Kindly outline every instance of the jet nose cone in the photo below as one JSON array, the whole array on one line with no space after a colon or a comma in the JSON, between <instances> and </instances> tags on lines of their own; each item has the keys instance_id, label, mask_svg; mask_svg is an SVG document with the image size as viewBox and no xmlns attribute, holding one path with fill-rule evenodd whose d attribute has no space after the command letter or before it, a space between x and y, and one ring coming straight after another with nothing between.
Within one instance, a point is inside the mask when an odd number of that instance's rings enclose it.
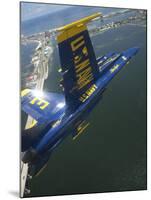
<instances>
[{"instance_id":1,"label":"jet nose cone","mask_svg":"<svg viewBox=\"0 0 151 200\"><path fill-rule=\"evenodd\" d=\"M136 54L139 50L141 48L137 47L133 47L132 49L131 47L131 53Z\"/></svg>"}]
</instances>

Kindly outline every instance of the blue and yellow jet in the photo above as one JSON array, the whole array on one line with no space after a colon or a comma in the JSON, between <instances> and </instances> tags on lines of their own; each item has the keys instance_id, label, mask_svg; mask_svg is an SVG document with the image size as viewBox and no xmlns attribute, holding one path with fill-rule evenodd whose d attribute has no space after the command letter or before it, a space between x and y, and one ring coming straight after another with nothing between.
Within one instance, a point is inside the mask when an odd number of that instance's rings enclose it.
<instances>
[{"instance_id":1,"label":"blue and yellow jet","mask_svg":"<svg viewBox=\"0 0 151 200\"><path fill-rule=\"evenodd\" d=\"M22 143L21 148L24 153L22 160L24 163L28 163L30 168L29 173L32 175L36 175L45 165L48 162L50 155L57 146L70 134L72 134L74 140L76 138L90 125L85 120L88 115L91 111L101 99L104 91L111 80L129 61L138 51L138 47L134 47L120 53L109 53L103 56L96 58L86 25L89 22L100 16L100 12L92 15L67 25L58 29L57 39L58 43L61 66L62 79L61 84L65 94L53 93L43 93L43 96L38 95L34 90L26 89L21 92L21 98L22 110L35 119L34 126L22 132Z\"/></svg>"}]
</instances>

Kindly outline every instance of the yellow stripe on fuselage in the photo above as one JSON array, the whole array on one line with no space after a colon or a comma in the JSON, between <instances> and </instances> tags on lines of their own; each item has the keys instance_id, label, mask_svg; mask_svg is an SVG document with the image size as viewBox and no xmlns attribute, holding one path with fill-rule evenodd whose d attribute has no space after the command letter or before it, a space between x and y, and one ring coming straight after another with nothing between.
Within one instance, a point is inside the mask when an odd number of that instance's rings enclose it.
<instances>
[{"instance_id":1,"label":"yellow stripe on fuselage","mask_svg":"<svg viewBox=\"0 0 151 200\"><path fill-rule=\"evenodd\" d=\"M77 127L77 133L73 138L74 141L82 132L83 134L83 131L91 124L89 122L85 124L85 121L83 122L78 126L80 127Z\"/></svg>"}]
</instances>

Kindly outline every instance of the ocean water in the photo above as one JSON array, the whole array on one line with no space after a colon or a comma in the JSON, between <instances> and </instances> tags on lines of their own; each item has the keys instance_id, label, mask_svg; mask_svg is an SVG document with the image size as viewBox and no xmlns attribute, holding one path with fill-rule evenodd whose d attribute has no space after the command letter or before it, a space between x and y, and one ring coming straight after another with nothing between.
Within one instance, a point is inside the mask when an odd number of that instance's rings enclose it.
<instances>
[{"instance_id":1,"label":"ocean water","mask_svg":"<svg viewBox=\"0 0 151 200\"><path fill-rule=\"evenodd\" d=\"M117 191L138 190L146 189L146 178L147 174L146 167L147 157L146 146L147 142L146 127L147 120L146 119L146 78L147 71L146 54L146 27L137 25L127 25L116 29L107 31L92 37L92 41L96 56L102 55L111 51L121 51L134 46L140 47L139 53L131 59L130 63L124 67L120 73L112 80L103 96L103 98L90 114L87 119L90 123L89 128L79 137L73 141L71 136L68 136L52 155L48 163L47 167L39 176L34 178L31 183L31 194L27 196L40 196L51 195L84 193L105 192ZM50 20L50 16L42 17L38 27L36 19L31 21L22 26L22 30L24 34L30 34L35 31L41 31L51 27L59 26L64 24L68 21L74 21L77 17L74 12L69 11L68 19L66 13L57 14L54 20ZM56 48L53 55L53 59L49 67L49 76L45 83L44 88L45 91L56 91L61 92L59 85L60 75L57 71L60 65L58 54L58 49ZM82 17L91 11L77 7L78 11L78 18ZM32 56L28 51L21 56ZM22 59L23 65L27 61ZM114 11L114 9L109 9L108 12ZM34 47L29 48L34 50Z\"/></svg>"}]
</instances>

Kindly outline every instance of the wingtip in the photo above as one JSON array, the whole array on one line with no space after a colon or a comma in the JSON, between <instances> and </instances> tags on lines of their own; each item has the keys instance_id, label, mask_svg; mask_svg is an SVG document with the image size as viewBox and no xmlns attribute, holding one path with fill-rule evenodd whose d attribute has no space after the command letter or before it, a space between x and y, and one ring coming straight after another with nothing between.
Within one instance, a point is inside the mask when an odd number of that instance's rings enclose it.
<instances>
[{"instance_id":1,"label":"wingtip","mask_svg":"<svg viewBox=\"0 0 151 200\"><path fill-rule=\"evenodd\" d=\"M31 90L27 88L25 90L24 88L21 92L21 97L23 97L27 95Z\"/></svg>"}]
</instances>

